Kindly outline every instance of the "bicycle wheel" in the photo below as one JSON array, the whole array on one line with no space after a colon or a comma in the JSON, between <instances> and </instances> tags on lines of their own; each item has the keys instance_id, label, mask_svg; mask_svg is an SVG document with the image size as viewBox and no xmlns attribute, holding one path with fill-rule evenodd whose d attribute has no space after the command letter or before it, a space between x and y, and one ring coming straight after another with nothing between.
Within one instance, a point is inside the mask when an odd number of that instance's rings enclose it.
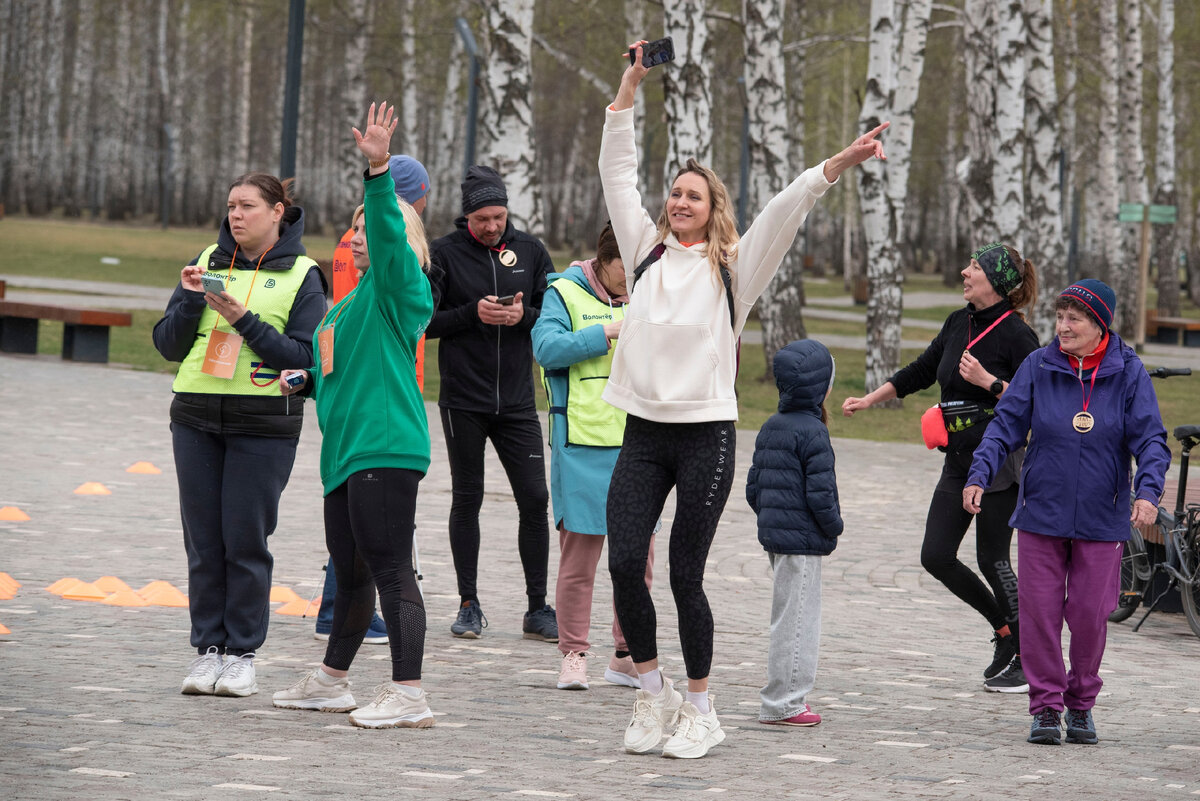
<instances>
[{"instance_id":1,"label":"bicycle wheel","mask_svg":"<svg viewBox=\"0 0 1200 801\"><path fill-rule=\"evenodd\" d=\"M1200 525L1193 524L1190 528L1180 553L1181 573L1191 579L1189 583L1180 582L1180 590L1184 612L1190 626L1196 636L1200 637Z\"/></svg>"},{"instance_id":2,"label":"bicycle wheel","mask_svg":"<svg viewBox=\"0 0 1200 801\"><path fill-rule=\"evenodd\" d=\"M1140 605L1151 576L1151 566L1143 538L1139 530L1131 526L1131 538L1123 544L1121 571L1120 593L1118 605L1109 615L1108 620L1115 623L1128 619Z\"/></svg>"}]
</instances>

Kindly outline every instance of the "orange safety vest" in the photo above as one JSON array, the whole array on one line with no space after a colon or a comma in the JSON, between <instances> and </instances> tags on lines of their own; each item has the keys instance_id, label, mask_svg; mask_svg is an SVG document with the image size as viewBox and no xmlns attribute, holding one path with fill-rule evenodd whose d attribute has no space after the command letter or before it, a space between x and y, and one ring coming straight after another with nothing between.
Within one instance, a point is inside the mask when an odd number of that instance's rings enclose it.
<instances>
[{"instance_id":1,"label":"orange safety vest","mask_svg":"<svg viewBox=\"0 0 1200 801\"><path fill-rule=\"evenodd\" d=\"M350 242L354 235L354 231L352 227L342 237L336 246L333 258L333 301L335 305L357 286L358 280L350 247ZM415 372L419 389L423 392L424 374L425 337L423 335L416 345L415 362Z\"/></svg>"}]
</instances>

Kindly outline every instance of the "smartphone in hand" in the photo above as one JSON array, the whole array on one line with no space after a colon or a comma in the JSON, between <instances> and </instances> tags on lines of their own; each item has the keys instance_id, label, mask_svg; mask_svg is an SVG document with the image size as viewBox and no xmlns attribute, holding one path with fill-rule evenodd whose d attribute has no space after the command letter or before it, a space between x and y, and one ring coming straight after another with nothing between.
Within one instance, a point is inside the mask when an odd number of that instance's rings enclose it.
<instances>
[{"instance_id":1,"label":"smartphone in hand","mask_svg":"<svg viewBox=\"0 0 1200 801\"><path fill-rule=\"evenodd\" d=\"M306 381L306 375L302 372L297 372L288 376L285 380L286 383L293 388L302 386Z\"/></svg>"},{"instance_id":2,"label":"smartphone in hand","mask_svg":"<svg viewBox=\"0 0 1200 801\"><path fill-rule=\"evenodd\" d=\"M201 281L204 291L220 295L225 289L225 284L223 279L218 276L212 275L206 273L201 275Z\"/></svg>"},{"instance_id":3,"label":"smartphone in hand","mask_svg":"<svg viewBox=\"0 0 1200 801\"><path fill-rule=\"evenodd\" d=\"M495 302L501 305L509 306L513 304L515 299L515 295L505 295L507 296L498 297Z\"/></svg>"},{"instance_id":4,"label":"smartphone in hand","mask_svg":"<svg viewBox=\"0 0 1200 801\"><path fill-rule=\"evenodd\" d=\"M644 67L649 68L674 60L675 56L672 38L668 36L642 45L643 56L642 61ZM632 66L636 58L636 48L629 48L629 58Z\"/></svg>"}]
</instances>

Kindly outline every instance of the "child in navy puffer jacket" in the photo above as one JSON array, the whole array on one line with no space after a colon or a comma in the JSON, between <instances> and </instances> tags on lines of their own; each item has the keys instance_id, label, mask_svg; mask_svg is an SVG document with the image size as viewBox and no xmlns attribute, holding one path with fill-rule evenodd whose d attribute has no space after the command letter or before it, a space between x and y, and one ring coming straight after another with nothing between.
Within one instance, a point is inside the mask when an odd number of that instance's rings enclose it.
<instances>
[{"instance_id":1,"label":"child in navy puffer jacket","mask_svg":"<svg viewBox=\"0 0 1200 801\"><path fill-rule=\"evenodd\" d=\"M831 553L843 528L834 469L834 456L828 432L824 402L834 382L834 361L828 349L812 339L788 343L774 356L774 372L780 393L779 410L759 431L745 494L758 519L758 536L772 563L774 583L766 686L761 690L760 723L808 727L820 723L820 715L813 713L804 699L814 686L820 630L820 587L821 557Z\"/></svg>"}]
</instances>

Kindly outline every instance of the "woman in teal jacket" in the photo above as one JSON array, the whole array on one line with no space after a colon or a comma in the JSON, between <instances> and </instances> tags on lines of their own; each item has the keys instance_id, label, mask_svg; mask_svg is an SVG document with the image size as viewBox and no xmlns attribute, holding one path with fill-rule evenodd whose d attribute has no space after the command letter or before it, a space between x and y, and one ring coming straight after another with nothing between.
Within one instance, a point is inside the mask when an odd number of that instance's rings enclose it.
<instances>
[{"instance_id":1,"label":"woman in teal jacket","mask_svg":"<svg viewBox=\"0 0 1200 801\"><path fill-rule=\"evenodd\" d=\"M542 368L550 406L551 458L551 497L560 540L560 561L556 589L559 649L563 656L557 687L561 689L588 689L586 662L591 605L597 565L607 532L606 505L609 484L623 437L625 414L601 399L611 365L612 349L620 332L627 296L625 271L612 228L606 225L599 238L596 259L574 263L551 284L544 297L541 314L532 331L533 354ZM604 676L610 683L637 688L641 685L615 615L611 626L616 649ZM645 582L650 585L654 550L651 542Z\"/></svg>"},{"instance_id":2,"label":"woman in teal jacket","mask_svg":"<svg viewBox=\"0 0 1200 801\"><path fill-rule=\"evenodd\" d=\"M388 143L397 123L391 107L371 105L364 134L354 129L357 146L371 164L365 175L364 214L356 223L366 236L371 265L356 288L330 310L316 331L317 365L308 371L287 371L283 391L308 391L314 396L323 437L320 466L325 495L324 513L327 543L337 577L333 624L323 664L274 697L275 706L326 711L351 711L350 722L364 728L429 727L435 722L420 684L426 613L411 562L417 488L431 461L427 415L415 375L415 350L434 308L430 286L422 268L428 261L423 231L416 213L399 205L388 169ZM376 586L391 648L392 676L369 705L357 709L346 674L372 619ZM297 387L290 386L292 376L301 376Z\"/></svg>"}]
</instances>

